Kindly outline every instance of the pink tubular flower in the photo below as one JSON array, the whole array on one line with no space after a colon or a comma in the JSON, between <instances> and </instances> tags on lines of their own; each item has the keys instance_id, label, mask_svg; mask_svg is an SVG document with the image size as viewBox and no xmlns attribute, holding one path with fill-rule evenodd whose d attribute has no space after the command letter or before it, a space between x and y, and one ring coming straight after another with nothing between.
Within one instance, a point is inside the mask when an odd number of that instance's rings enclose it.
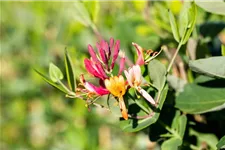
<instances>
[{"instance_id":1,"label":"pink tubular flower","mask_svg":"<svg viewBox=\"0 0 225 150\"><path fill-rule=\"evenodd\" d=\"M134 66L128 69L128 71L125 70L124 73L127 79L129 85L137 90L145 99L151 103L151 104L156 105L156 103L152 97L143 89L141 87L142 80L141 69L139 65L134 65Z\"/></svg>"},{"instance_id":2,"label":"pink tubular flower","mask_svg":"<svg viewBox=\"0 0 225 150\"><path fill-rule=\"evenodd\" d=\"M135 46L137 52L138 58L136 62L137 65L141 65L140 66L145 64L144 56L143 51L144 51L142 47L135 43L132 43L133 46Z\"/></svg>"},{"instance_id":3,"label":"pink tubular flower","mask_svg":"<svg viewBox=\"0 0 225 150\"><path fill-rule=\"evenodd\" d=\"M104 80L108 78L108 76L107 74L112 72L113 69L116 61L118 57L120 49L120 42L121 41L117 40L114 45L114 40L112 37L109 44L103 40L99 43L96 44L96 46L98 50L98 54L96 54L96 53L91 45L88 45L88 46L89 53L91 57L90 59L85 59L84 61L85 67L90 74L102 80ZM120 73L122 69L123 70L125 63L124 64L125 59L124 58L126 57L122 57L120 63ZM111 56L112 51L113 49L113 56ZM110 58L111 60L111 65L110 62Z\"/></svg>"},{"instance_id":4,"label":"pink tubular flower","mask_svg":"<svg viewBox=\"0 0 225 150\"><path fill-rule=\"evenodd\" d=\"M100 96L109 94L109 92L106 88L102 87L103 86L98 87L90 83L85 81L83 74L80 76L80 80L81 84L85 87L85 91L84 92L89 94L93 94L100 95Z\"/></svg>"}]
</instances>

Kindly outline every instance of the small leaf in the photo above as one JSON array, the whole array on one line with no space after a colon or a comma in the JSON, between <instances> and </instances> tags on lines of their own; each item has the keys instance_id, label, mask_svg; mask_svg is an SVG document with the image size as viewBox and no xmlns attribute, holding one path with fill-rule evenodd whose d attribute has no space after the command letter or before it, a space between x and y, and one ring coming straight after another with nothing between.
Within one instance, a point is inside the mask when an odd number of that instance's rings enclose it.
<instances>
[{"instance_id":1,"label":"small leaf","mask_svg":"<svg viewBox=\"0 0 225 150\"><path fill-rule=\"evenodd\" d=\"M65 50L64 58L65 62L66 73L67 77L68 84L69 86L72 91L75 91L76 84L76 80L74 76L74 72L71 59L67 50Z\"/></svg>"},{"instance_id":2,"label":"small leaf","mask_svg":"<svg viewBox=\"0 0 225 150\"><path fill-rule=\"evenodd\" d=\"M221 45L221 52L222 56L225 56L225 45Z\"/></svg>"},{"instance_id":3,"label":"small leaf","mask_svg":"<svg viewBox=\"0 0 225 150\"><path fill-rule=\"evenodd\" d=\"M177 137L173 137L169 139L162 143L161 149L164 150L177 150L180 145L182 144L182 140Z\"/></svg>"},{"instance_id":4,"label":"small leaf","mask_svg":"<svg viewBox=\"0 0 225 150\"><path fill-rule=\"evenodd\" d=\"M165 65L164 65L159 61L155 59L151 61L148 65L148 67L150 79L155 87L160 91L162 90L165 84L166 78L166 70Z\"/></svg>"},{"instance_id":5,"label":"small leaf","mask_svg":"<svg viewBox=\"0 0 225 150\"><path fill-rule=\"evenodd\" d=\"M178 28L175 18L172 12L171 11L170 9L169 11L169 15L170 23L173 35L176 41L179 43L180 39Z\"/></svg>"},{"instance_id":6,"label":"small leaf","mask_svg":"<svg viewBox=\"0 0 225 150\"><path fill-rule=\"evenodd\" d=\"M225 147L225 136L223 136L219 141L216 146L218 150L219 149L224 149Z\"/></svg>"},{"instance_id":7,"label":"small leaf","mask_svg":"<svg viewBox=\"0 0 225 150\"><path fill-rule=\"evenodd\" d=\"M181 44L185 44L188 40L195 26L197 15L197 10L196 6L194 2L192 2L190 7L188 8L187 9L188 21L186 22L188 22L187 26L184 26L185 31L183 35L181 36L182 38L181 42L183 43Z\"/></svg>"},{"instance_id":8,"label":"small leaf","mask_svg":"<svg viewBox=\"0 0 225 150\"><path fill-rule=\"evenodd\" d=\"M197 0L195 1L198 6L202 8L206 11L214 14L225 15L225 10L224 12L225 8L225 5L224 0L219 0L213 1L215 0L208 0L207 2L201 1L197 1Z\"/></svg>"},{"instance_id":9,"label":"small leaf","mask_svg":"<svg viewBox=\"0 0 225 150\"><path fill-rule=\"evenodd\" d=\"M225 79L225 57L223 56L219 56L217 57L213 57L202 59L194 60L189 62L189 65L190 69L198 73L206 75L212 77L221 78Z\"/></svg>"},{"instance_id":10,"label":"small leaf","mask_svg":"<svg viewBox=\"0 0 225 150\"><path fill-rule=\"evenodd\" d=\"M160 110L161 110L163 105L166 98L166 97L168 90L168 86L167 83L161 92L159 99L159 101L158 110L154 112L153 116L149 116L148 118L142 119L134 119L124 120L120 121L120 126L124 131L129 132L135 132L145 128L154 123L158 120L160 114Z\"/></svg>"},{"instance_id":11,"label":"small leaf","mask_svg":"<svg viewBox=\"0 0 225 150\"><path fill-rule=\"evenodd\" d=\"M63 79L63 75L60 69L52 63L50 63L49 68L49 73L50 79L54 82L59 82L57 81Z\"/></svg>"},{"instance_id":12,"label":"small leaf","mask_svg":"<svg viewBox=\"0 0 225 150\"><path fill-rule=\"evenodd\" d=\"M174 75L167 75L167 80L169 85L177 92L178 92L178 93L183 91L184 86L186 83L186 81L182 79L177 77Z\"/></svg>"},{"instance_id":13,"label":"small leaf","mask_svg":"<svg viewBox=\"0 0 225 150\"><path fill-rule=\"evenodd\" d=\"M203 82L197 82L190 84L186 84L186 85L183 92L181 92L175 100L175 107L176 107L185 112L191 114L198 114L212 111L220 106L224 106L225 100L225 80L222 80L210 78L209 77L207 81L204 77L204 81L201 79L195 79ZM203 78L201 75L199 78Z\"/></svg>"},{"instance_id":14,"label":"small leaf","mask_svg":"<svg viewBox=\"0 0 225 150\"><path fill-rule=\"evenodd\" d=\"M190 130L190 136L194 136L192 135L196 136L197 140L197 144L199 145L196 145L200 147L202 143L206 143L208 145L209 149L216 150L216 144L218 141L217 137L215 137L217 136L213 134L203 133L196 132L195 130L191 129Z\"/></svg>"},{"instance_id":15,"label":"small leaf","mask_svg":"<svg viewBox=\"0 0 225 150\"><path fill-rule=\"evenodd\" d=\"M58 85L50 80L50 79L43 74L37 70L35 69L36 72L49 84L54 87L58 89L66 94L67 94L67 91L59 85Z\"/></svg>"}]
</instances>

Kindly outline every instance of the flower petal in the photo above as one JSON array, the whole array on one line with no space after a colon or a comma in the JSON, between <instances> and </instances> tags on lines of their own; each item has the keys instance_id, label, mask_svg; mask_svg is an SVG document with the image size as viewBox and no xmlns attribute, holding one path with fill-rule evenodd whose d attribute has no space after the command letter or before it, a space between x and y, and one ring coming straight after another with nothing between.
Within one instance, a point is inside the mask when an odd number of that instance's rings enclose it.
<instances>
[{"instance_id":1,"label":"flower petal","mask_svg":"<svg viewBox=\"0 0 225 150\"><path fill-rule=\"evenodd\" d=\"M143 52L143 48L137 44L136 43L132 43L133 46L135 46L137 52L138 58L136 62L136 64L140 65L144 65L145 64L144 59Z\"/></svg>"},{"instance_id":2,"label":"flower petal","mask_svg":"<svg viewBox=\"0 0 225 150\"><path fill-rule=\"evenodd\" d=\"M135 80L138 85L141 84L142 74L141 73L141 69L139 65L134 65L133 68L134 76Z\"/></svg>"},{"instance_id":3,"label":"flower petal","mask_svg":"<svg viewBox=\"0 0 225 150\"><path fill-rule=\"evenodd\" d=\"M99 61L93 48L89 43L88 47L89 53L91 57L94 62L99 63Z\"/></svg>"},{"instance_id":4,"label":"flower petal","mask_svg":"<svg viewBox=\"0 0 225 150\"><path fill-rule=\"evenodd\" d=\"M156 103L152 97L143 89L140 87L137 89L140 94L148 101L152 104L155 105L156 105Z\"/></svg>"},{"instance_id":5,"label":"flower petal","mask_svg":"<svg viewBox=\"0 0 225 150\"><path fill-rule=\"evenodd\" d=\"M121 112L122 115L125 120L128 120L128 115L125 103L124 102L123 97L120 97L119 100L119 105Z\"/></svg>"},{"instance_id":6,"label":"flower petal","mask_svg":"<svg viewBox=\"0 0 225 150\"><path fill-rule=\"evenodd\" d=\"M131 75L125 70L124 73L127 79L128 83L131 87L133 87Z\"/></svg>"},{"instance_id":7,"label":"flower petal","mask_svg":"<svg viewBox=\"0 0 225 150\"><path fill-rule=\"evenodd\" d=\"M115 62L118 56L120 48L120 42L121 41L117 40L115 45L114 50L112 61L110 69L113 69L115 64Z\"/></svg>"},{"instance_id":8,"label":"flower petal","mask_svg":"<svg viewBox=\"0 0 225 150\"><path fill-rule=\"evenodd\" d=\"M122 75L121 74L124 69L125 65L125 54L123 54L121 60L120 58L119 71L118 75Z\"/></svg>"},{"instance_id":9,"label":"flower petal","mask_svg":"<svg viewBox=\"0 0 225 150\"><path fill-rule=\"evenodd\" d=\"M99 73L94 69L92 61L88 59L85 59L84 62L86 70L91 74L96 77L99 77Z\"/></svg>"},{"instance_id":10,"label":"flower petal","mask_svg":"<svg viewBox=\"0 0 225 150\"><path fill-rule=\"evenodd\" d=\"M107 78L108 78L105 73L101 65L102 64L95 64L92 60L86 59L84 61L85 67L88 72L94 76L99 78L103 80Z\"/></svg>"}]
</instances>

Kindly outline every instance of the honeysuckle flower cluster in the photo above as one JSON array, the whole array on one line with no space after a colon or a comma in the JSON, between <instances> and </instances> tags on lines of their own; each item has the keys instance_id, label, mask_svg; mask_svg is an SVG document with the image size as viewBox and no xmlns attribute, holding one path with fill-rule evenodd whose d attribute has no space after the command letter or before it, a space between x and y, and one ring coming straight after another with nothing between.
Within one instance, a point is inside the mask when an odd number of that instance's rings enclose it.
<instances>
[{"instance_id":1,"label":"honeysuckle flower cluster","mask_svg":"<svg viewBox=\"0 0 225 150\"><path fill-rule=\"evenodd\" d=\"M108 43L103 40L99 43L96 44L97 50L96 52L91 45L88 45L88 50L90 55L90 59L86 58L84 61L85 67L89 74L99 80L99 84L95 85L85 80L83 73L80 77L80 87L76 89L77 96L86 99L90 103L94 100L104 95L113 95L118 102L121 111L122 117L126 120L128 119L128 115L127 108L124 101L124 96L127 91L131 88L133 88L149 102L153 105L156 106L155 100L142 88L143 84L143 79L140 66L146 64L149 60L149 53L144 53L144 49L136 43L132 43L136 49L138 57L136 62L133 66L129 66L127 70L125 67L126 58L125 60L125 54L123 53L119 57L120 49L120 40L115 41L112 37ZM118 59L119 61L119 70L116 75L113 70ZM123 75L124 72L124 77Z\"/></svg>"}]
</instances>

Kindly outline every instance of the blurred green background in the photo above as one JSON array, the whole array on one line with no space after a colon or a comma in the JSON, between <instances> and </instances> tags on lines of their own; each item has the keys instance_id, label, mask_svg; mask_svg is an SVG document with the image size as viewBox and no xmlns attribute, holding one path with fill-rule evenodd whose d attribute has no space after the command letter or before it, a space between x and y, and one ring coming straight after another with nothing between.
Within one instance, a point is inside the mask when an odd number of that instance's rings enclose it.
<instances>
[{"instance_id":1,"label":"blurred green background","mask_svg":"<svg viewBox=\"0 0 225 150\"><path fill-rule=\"evenodd\" d=\"M99 41L96 32L100 33L104 39L108 41L110 37L121 40L121 48L131 60L135 60L135 49L131 46L132 41L137 43L145 48L150 48L157 51L163 45L167 45L171 47L175 47L176 43L173 39L168 18L167 8L170 8L176 16L182 8L182 2L153 2L147 1L137 2L133 1L119 2L101 2L93 1L84 3L94 26L93 26L82 20L82 14L78 8L76 3L68 2L1 2L0 32L1 46L0 57L1 70L0 77L1 82L0 123L1 132L0 135L0 150L19 149L23 150L30 149L44 149L57 150L61 149L72 150L107 150L111 149L128 150L152 149L157 146L149 141L148 134L145 134L148 129L137 133L126 133L121 130L118 125L118 118L104 109L92 108L90 112L85 106L85 102L79 99L68 99L61 93L47 84L33 69L38 69L42 72L48 73L48 66L50 62L53 62L65 71L63 59L64 51L66 46L73 60L77 77L85 70L83 63L83 59L89 56L87 52L87 45L90 44L95 47L95 43ZM198 7L198 16L197 23L198 27L208 22L219 23L224 21L224 16L214 15L206 12L202 9ZM207 43L209 41L213 43L225 41L224 34L208 39L206 36L201 38L203 45L208 53L210 53L210 48ZM197 28L196 33L200 31ZM161 57L163 60L164 54Z\"/></svg>"}]
</instances>

